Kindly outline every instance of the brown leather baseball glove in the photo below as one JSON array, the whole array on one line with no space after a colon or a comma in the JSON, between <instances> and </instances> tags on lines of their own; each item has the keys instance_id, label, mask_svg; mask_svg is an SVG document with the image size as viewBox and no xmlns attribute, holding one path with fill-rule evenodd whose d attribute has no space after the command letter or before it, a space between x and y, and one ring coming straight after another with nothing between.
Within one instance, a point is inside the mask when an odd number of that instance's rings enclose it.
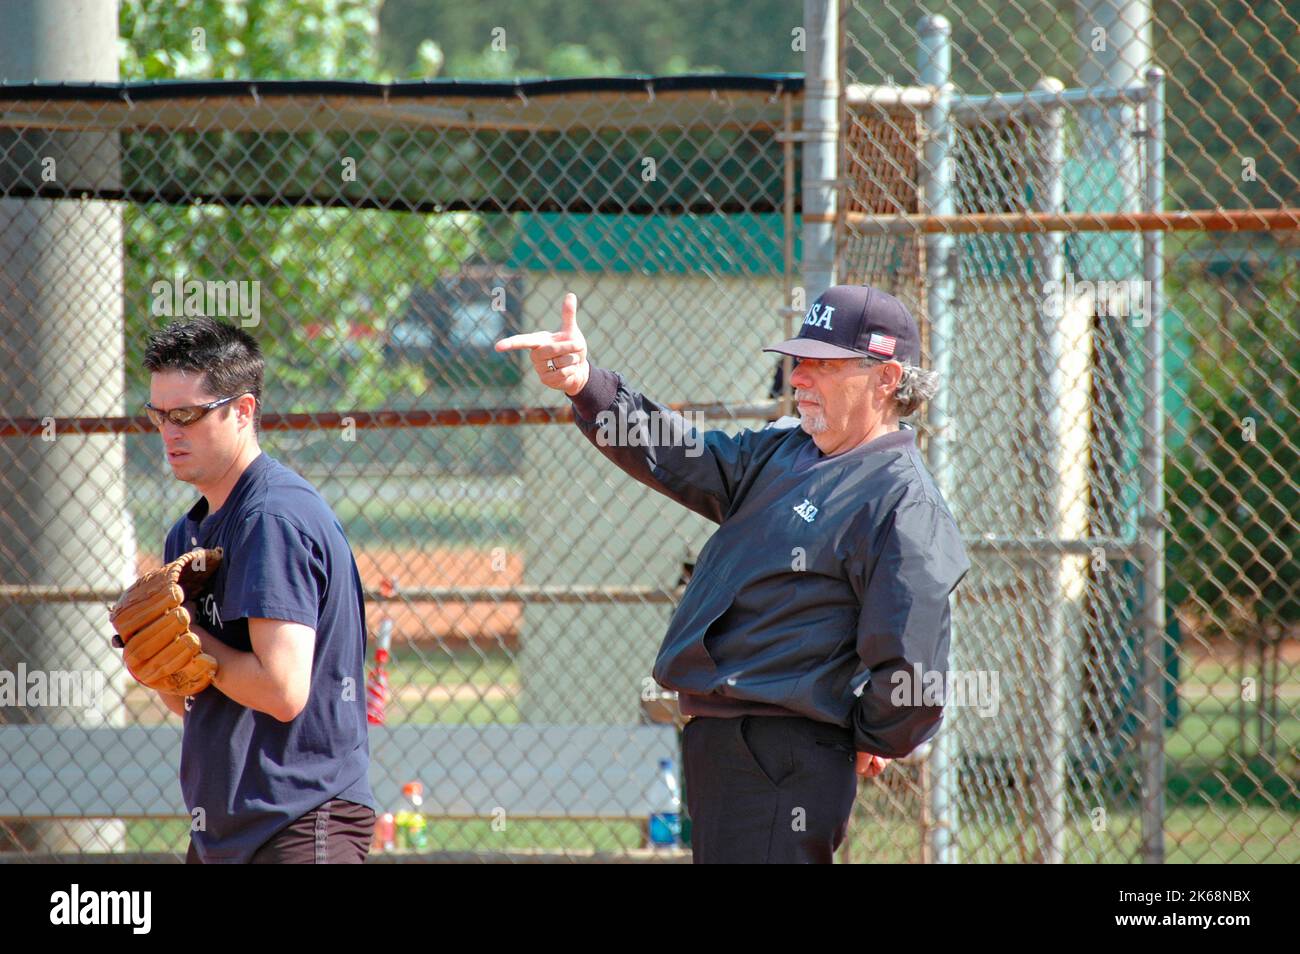
<instances>
[{"instance_id":1,"label":"brown leather baseball glove","mask_svg":"<svg viewBox=\"0 0 1300 954\"><path fill-rule=\"evenodd\" d=\"M194 549L158 569L145 574L127 589L110 611L110 621L125 647L124 660L129 671L140 683L153 689L179 695L192 695L209 686L217 670L217 662L212 656L202 653L200 639L190 630L191 616L182 603L199 595L205 582L214 574L222 559L222 549Z\"/></svg>"}]
</instances>

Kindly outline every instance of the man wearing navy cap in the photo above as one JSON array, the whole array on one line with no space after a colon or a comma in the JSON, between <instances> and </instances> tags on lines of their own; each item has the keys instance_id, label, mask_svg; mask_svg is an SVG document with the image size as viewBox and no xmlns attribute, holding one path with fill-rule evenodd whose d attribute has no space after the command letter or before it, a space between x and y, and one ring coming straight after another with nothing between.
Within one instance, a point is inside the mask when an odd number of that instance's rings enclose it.
<instances>
[{"instance_id":1,"label":"man wearing navy cap","mask_svg":"<svg viewBox=\"0 0 1300 954\"><path fill-rule=\"evenodd\" d=\"M682 712L691 718L683 732L685 784L695 862L830 862L846 833L859 775L870 778L935 735L942 720L943 704L908 681L948 670L950 595L970 567L956 523L922 462L912 428L899 423L936 392L936 374L921 369L917 324L898 299L869 286L840 285L828 289L810 308L797 337L765 349L795 357L791 381L800 416L757 431L695 433L683 417L630 388L621 375L589 364L572 293L564 298L561 331L518 335L498 342L497 350L527 349L541 381L571 397L576 424L598 449L632 477L720 525L701 552L655 661L654 677L678 693ZM634 441L613 442L596 420L609 414L644 424Z\"/></svg>"}]
</instances>

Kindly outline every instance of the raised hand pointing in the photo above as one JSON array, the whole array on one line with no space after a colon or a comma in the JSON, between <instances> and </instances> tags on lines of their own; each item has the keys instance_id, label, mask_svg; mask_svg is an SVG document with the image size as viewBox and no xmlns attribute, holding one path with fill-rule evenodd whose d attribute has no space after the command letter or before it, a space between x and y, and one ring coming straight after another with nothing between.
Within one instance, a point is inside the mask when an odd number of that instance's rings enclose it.
<instances>
[{"instance_id":1,"label":"raised hand pointing","mask_svg":"<svg viewBox=\"0 0 1300 954\"><path fill-rule=\"evenodd\" d=\"M495 350L499 352L527 349L539 380L548 387L562 391L570 396L576 395L586 384L590 373L585 340L577 325L577 296L569 292L563 299L561 318L561 330L557 332L533 332L510 336L495 342Z\"/></svg>"}]
</instances>

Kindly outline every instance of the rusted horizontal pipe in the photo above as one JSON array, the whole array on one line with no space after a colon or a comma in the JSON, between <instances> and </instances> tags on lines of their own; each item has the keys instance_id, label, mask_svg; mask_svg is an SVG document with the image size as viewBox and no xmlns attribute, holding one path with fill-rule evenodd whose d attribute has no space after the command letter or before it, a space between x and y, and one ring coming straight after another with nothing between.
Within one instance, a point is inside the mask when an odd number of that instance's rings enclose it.
<instances>
[{"instance_id":1,"label":"rusted horizontal pipe","mask_svg":"<svg viewBox=\"0 0 1300 954\"><path fill-rule=\"evenodd\" d=\"M419 587L403 588L392 594L380 589L364 591L368 603L409 603L413 602L579 604L675 604L683 591L679 588L646 587L554 586L525 586L512 587ZM27 605L57 603L114 603L122 593L119 589L63 587L50 585L22 585L0 584L0 602Z\"/></svg>"},{"instance_id":2,"label":"rusted horizontal pipe","mask_svg":"<svg viewBox=\"0 0 1300 954\"><path fill-rule=\"evenodd\" d=\"M335 430L350 426L358 430L471 426L504 426L567 423L572 422L572 410L567 407L500 407L464 409L352 411L262 415L261 428L266 431ZM0 419L0 437L35 437L48 435L152 433L156 430L146 416L129 417L25 417ZM749 404L705 404L677 403L668 406L680 412L690 411L707 417L766 418L776 415L777 407L775 401Z\"/></svg>"},{"instance_id":3,"label":"rusted horizontal pipe","mask_svg":"<svg viewBox=\"0 0 1300 954\"><path fill-rule=\"evenodd\" d=\"M882 215L860 212L845 212L842 217L848 228L858 233L873 234L1104 232L1209 231L1275 231L1300 229L1300 208L1276 209L1170 211L1164 212L989 213L942 216L912 215Z\"/></svg>"}]
</instances>

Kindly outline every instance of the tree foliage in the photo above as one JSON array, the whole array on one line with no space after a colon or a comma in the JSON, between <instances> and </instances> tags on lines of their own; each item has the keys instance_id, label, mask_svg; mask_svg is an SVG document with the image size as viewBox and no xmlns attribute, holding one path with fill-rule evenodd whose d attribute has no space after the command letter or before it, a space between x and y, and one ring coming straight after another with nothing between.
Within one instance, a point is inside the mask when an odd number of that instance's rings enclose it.
<instances>
[{"instance_id":1,"label":"tree foliage","mask_svg":"<svg viewBox=\"0 0 1300 954\"><path fill-rule=\"evenodd\" d=\"M803 4L786 0L757 0L725 5L687 0L599 3L588 0L481 0L471 5L449 0L387 0L380 14L384 61L406 70L422 41L435 43L444 57L446 76L495 77L602 73L753 72L802 72L806 64L791 31L802 26ZM1172 206L1192 208L1300 205L1300 173L1295 150L1296 89L1300 84L1294 4L1282 0L1156 0L1152 30L1155 62L1167 71L1167 176ZM846 45L844 63L850 79L863 83L916 82L918 21L927 14L944 14L952 25L953 81L959 91L976 94L1032 89L1042 77L1056 77L1069 86L1081 85L1079 68L1095 40L1088 23L1077 22L1077 4L1063 0L1023 0L1019 3L900 0L858 2L841 4L852 41ZM585 51L579 63L566 59L565 46L573 44ZM1243 158L1251 160L1256 178L1243 180Z\"/></svg>"},{"instance_id":2,"label":"tree foliage","mask_svg":"<svg viewBox=\"0 0 1300 954\"><path fill-rule=\"evenodd\" d=\"M1174 380L1189 385L1178 414L1187 439L1169 449L1166 474L1167 508L1170 515L1168 584L1171 602L1226 623L1229 629L1256 629L1276 638L1300 622L1300 497L1296 476L1300 473L1300 379L1294 368L1296 333L1293 315L1276 307L1289 299L1281 286L1295 277L1277 267L1257 272L1238 268L1214 281L1185 266L1171 283L1171 305L1181 318L1188 347L1186 363L1171 369Z\"/></svg>"},{"instance_id":3,"label":"tree foliage","mask_svg":"<svg viewBox=\"0 0 1300 954\"><path fill-rule=\"evenodd\" d=\"M268 404L280 411L415 403L428 385L423 371L417 364L388 361L380 344L391 323L400 318L411 290L455 269L476 249L480 222L470 215L427 216L372 210L301 208L251 209L209 205L180 206L161 204L132 204L125 209L128 354L137 366L149 329L168 319L153 314L151 289L156 281L260 281L260 322L255 332L276 364L267 389ZM216 78L343 78L388 82L393 76L379 67L376 43L378 0L124 0L121 9L121 73L125 80ZM339 155L331 155L321 177L340 176ZM241 171L256 185L257 161Z\"/></svg>"}]
</instances>

